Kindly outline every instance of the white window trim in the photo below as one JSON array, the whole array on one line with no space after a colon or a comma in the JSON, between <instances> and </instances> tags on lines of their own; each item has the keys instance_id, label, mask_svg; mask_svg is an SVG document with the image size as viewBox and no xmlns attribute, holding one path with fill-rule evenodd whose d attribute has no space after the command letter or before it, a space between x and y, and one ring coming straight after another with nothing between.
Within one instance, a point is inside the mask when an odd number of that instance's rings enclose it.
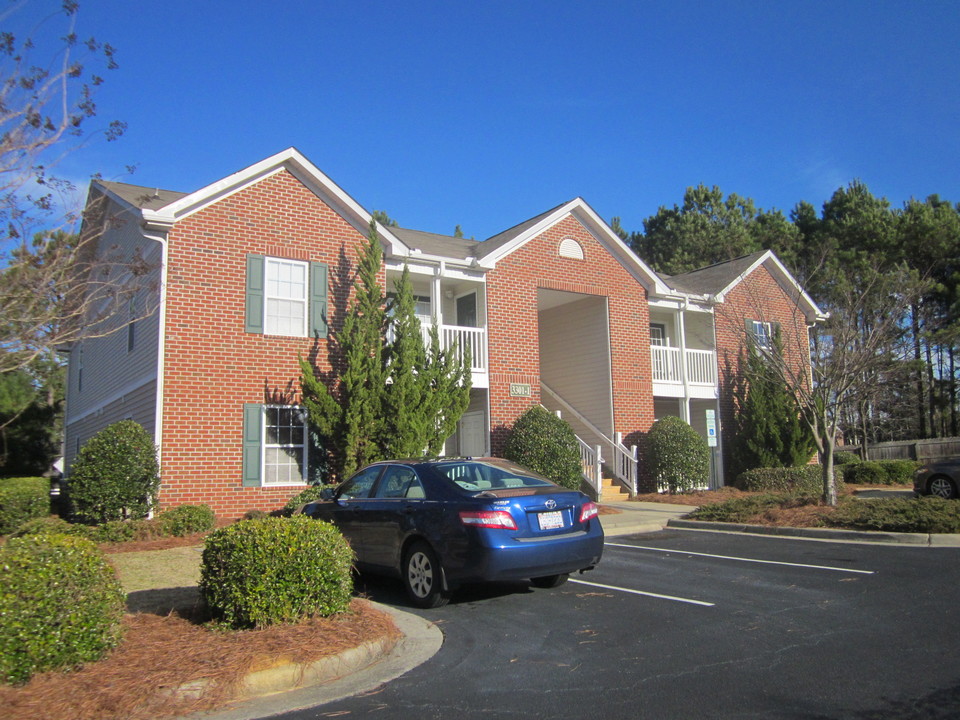
<instances>
[{"instance_id":1,"label":"white window trim","mask_svg":"<svg viewBox=\"0 0 960 720\"><path fill-rule=\"evenodd\" d=\"M308 332L310 301L310 268L308 262L276 257L264 256L263 307L263 334L273 336L300 337L308 337ZM301 298L295 299L273 295L269 293L270 279L270 267L280 265L289 265L302 267L304 280L303 286L304 290ZM301 328L299 333L293 334L276 332L270 325L269 307L271 300L281 300L287 302L299 302L303 308Z\"/></svg>"},{"instance_id":2,"label":"white window trim","mask_svg":"<svg viewBox=\"0 0 960 720\"><path fill-rule=\"evenodd\" d=\"M770 322L755 320L753 321L754 340L758 348L764 351L768 352L773 350L773 324Z\"/></svg>"},{"instance_id":3,"label":"white window trim","mask_svg":"<svg viewBox=\"0 0 960 720\"><path fill-rule=\"evenodd\" d=\"M304 407L296 405L269 404L262 407L260 467L260 487L301 487L308 484L309 470L308 462L309 458L308 428L306 421L306 413ZM300 411L303 420L304 432L303 437L304 443L302 447L301 465L304 477L301 481L267 483L267 450L274 448L295 448L297 445L285 445L277 443L269 443L267 439L267 433L269 416L268 411L272 409L292 409Z\"/></svg>"}]
</instances>

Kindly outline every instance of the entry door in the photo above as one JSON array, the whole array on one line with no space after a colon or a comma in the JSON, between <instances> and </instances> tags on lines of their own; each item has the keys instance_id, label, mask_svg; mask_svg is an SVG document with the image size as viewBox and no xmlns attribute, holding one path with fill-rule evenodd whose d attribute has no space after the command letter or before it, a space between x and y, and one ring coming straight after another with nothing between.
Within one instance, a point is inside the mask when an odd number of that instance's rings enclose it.
<instances>
[{"instance_id":1,"label":"entry door","mask_svg":"<svg viewBox=\"0 0 960 720\"><path fill-rule=\"evenodd\" d=\"M467 457L481 457L486 455L486 439L487 429L483 411L464 413L459 424L459 437L460 455Z\"/></svg>"}]
</instances>

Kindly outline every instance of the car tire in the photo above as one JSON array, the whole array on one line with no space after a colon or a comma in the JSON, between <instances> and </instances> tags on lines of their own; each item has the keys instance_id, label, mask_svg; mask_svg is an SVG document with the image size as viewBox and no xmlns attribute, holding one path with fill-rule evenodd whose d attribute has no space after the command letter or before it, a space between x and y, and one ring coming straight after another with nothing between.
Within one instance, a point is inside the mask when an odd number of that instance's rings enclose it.
<instances>
[{"instance_id":1,"label":"car tire","mask_svg":"<svg viewBox=\"0 0 960 720\"><path fill-rule=\"evenodd\" d=\"M569 573L564 573L560 574L532 578L531 583L534 587L547 589L556 588L566 583L569 578Z\"/></svg>"},{"instance_id":2,"label":"car tire","mask_svg":"<svg viewBox=\"0 0 960 720\"><path fill-rule=\"evenodd\" d=\"M949 499L957 497L957 488L950 478L942 475L938 475L931 478L928 482L928 492L934 496Z\"/></svg>"},{"instance_id":3,"label":"car tire","mask_svg":"<svg viewBox=\"0 0 960 720\"><path fill-rule=\"evenodd\" d=\"M403 580L408 596L413 604L419 608L430 609L444 606L449 600L449 595L443 591L443 584L441 564L436 554L430 546L422 542L417 542L410 546L405 555L403 565Z\"/></svg>"}]
</instances>

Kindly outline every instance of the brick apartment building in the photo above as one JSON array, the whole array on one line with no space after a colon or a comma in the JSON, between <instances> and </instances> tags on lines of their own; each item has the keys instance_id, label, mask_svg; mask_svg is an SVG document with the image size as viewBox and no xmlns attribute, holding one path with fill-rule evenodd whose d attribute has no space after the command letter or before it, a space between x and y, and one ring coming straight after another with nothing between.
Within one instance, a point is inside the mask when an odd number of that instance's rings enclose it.
<instances>
[{"instance_id":1,"label":"brick apartment building","mask_svg":"<svg viewBox=\"0 0 960 720\"><path fill-rule=\"evenodd\" d=\"M156 294L131 306L132 321L118 332L77 343L69 351L66 430L67 466L87 439L113 421L133 418L152 433L161 452L161 507L203 502L225 518L282 506L311 477L309 445L299 410L298 355L308 356L323 373L331 370L327 345L346 313L355 261L372 215L296 150L289 149L194 192L181 193L95 180L88 201L100 203L101 244L139 253L156 268ZM634 451L656 418L671 414L684 418L714 446L713 484L723 484L724 427L732 427L733 389L747 333L764 343L778 326L789 353L805 346L808 325L823 316L772 252L759 253L676 277L659 276L631 251L587 203L578 197L481 242L392 227L378 228L385 252L380 281L389 290L405 265L409 267L424 328L436 321L443 342L470 346L472 363L471 403L446 447L447 455L497 455L512 423L533 403L561 413L581 439L588 482L601 489L591 469L599 463L631 492L644 468ZM137 318L135 308L157 308Z\"/></svg>"}]
</instances>

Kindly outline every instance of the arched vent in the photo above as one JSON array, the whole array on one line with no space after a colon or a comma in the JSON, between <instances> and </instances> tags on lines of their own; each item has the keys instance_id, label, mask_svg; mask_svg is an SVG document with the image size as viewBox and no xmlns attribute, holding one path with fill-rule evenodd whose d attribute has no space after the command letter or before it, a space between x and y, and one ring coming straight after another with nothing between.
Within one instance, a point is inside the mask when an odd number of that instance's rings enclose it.
<instances>
[{"instance_id":1,"label":"arched vent","mask_svg":"<svg viewBox=\"0 0 960 720\"><path fill-rule=\"evenodd\" d=\"M559 256L579 260L584 260L584 254L582 246L577 241L572 238L564 238L559 245Z\"/></svg>"}]
</instances>

